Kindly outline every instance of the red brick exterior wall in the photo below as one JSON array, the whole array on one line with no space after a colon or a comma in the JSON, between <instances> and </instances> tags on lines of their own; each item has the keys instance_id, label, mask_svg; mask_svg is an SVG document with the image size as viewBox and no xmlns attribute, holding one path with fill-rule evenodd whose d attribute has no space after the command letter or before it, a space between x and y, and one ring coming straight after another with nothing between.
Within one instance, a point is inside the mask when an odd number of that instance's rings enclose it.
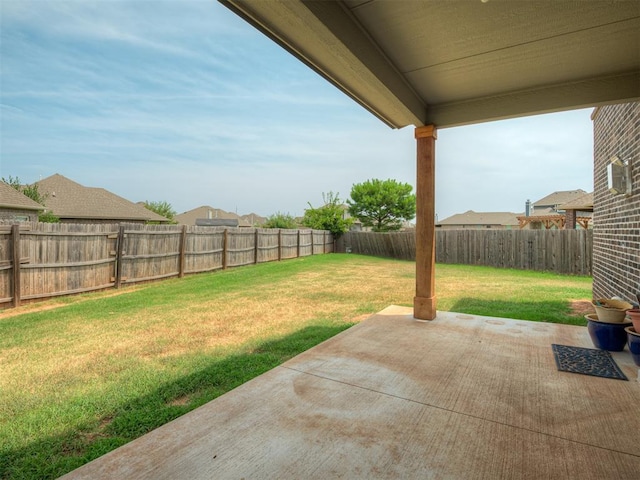
<instances>
[{"instance_id":1,"label":"red brick exterior wall","mask_svg":"<svg viewBox=\"0 0 640 480\"><path fill-rule=\"evenodd\" d=\"M567 210L565 216L565 228L568 229L576 229L576 219L577 215L576 214L576 210Z\"/></svg>"},{"instance_id":2,"label":"red brick exterior wall","mask_svg":"<svg viewBox=\"0 0 640 480\"><path fill-rule=\"evenodd\" d=\"M595 110L593 115L594 135L594 212L593 235L593 292L594 298L618 296L637 304L636 293L640 293L640 103L634 103L601 107ZM610 194L607 187L607 166L614 155L632 165L632 196Z\"/></svg>"}]
</instances>

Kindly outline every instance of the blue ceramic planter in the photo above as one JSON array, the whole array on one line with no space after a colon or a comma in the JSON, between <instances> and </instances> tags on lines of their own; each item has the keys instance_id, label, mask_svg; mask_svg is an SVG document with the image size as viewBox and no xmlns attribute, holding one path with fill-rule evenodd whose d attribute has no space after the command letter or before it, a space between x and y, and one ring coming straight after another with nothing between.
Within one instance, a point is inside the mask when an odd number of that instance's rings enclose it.
<instances>
[{"instance_id":1,"label":"blue ceramic planter","mask_svg":"<svg viewBox=\"0 0 640 480\"><path fill-rule=\"evenodd\" d=\"M622 351L627 343L627 333L624 329L632 324L628 322L622 323L609 323L588 319L588 332L595 347L599 349L611 351Z\"/></svg>"},{"instance_id":2,"label":"blue ceramic planter","mask_svg":"<svg viewBox=\"0 0 640 480\"><path fill-rule=\"evenodd\" d=\"M628 345L635 365L640 367L640 333L636 333L633 327L628 327L625 329L628 335Z\"/></svg>"}]
</instances>

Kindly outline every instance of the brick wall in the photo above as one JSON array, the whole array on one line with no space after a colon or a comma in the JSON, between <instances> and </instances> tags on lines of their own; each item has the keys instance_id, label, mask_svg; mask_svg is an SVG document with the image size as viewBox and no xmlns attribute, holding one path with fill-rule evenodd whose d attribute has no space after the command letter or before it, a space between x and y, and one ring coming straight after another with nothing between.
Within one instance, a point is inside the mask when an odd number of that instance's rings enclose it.
<instances>
[{"instance_id":1,"label":"brick wall","mask_svg":"<svg viewBox=\"0 0 640 480\"><path fill-rule=\"evenodd\" d=\"M4 209L0 209L0 220L7 221L14 221L18 219L22 221L34 222L38 220L38 212L33 210ZM27 217L29 220L23 220L23 217Z\"/></svg>"},{"instance_id":2,"label":"brick wall","mask_svg":"<svg viewBox=\"0 0 640 480\"><path fill-rule=\"evenodd\" d=\"M634 103L601 107L595 110L592 116L594 128L594 213L593 236L593 298L619 296L630 301L637 302L635 293L640 293L640 103ZM614 155L632 164L632 195L612 195L607 189L607 166Z\"/></svg>"},{"instance_id":3,"label":"brick wall","mask_svg":"<svg viewBox=\"0 0 640 480\"><path fill-rule=\"evenodd\" d=\"M576 227L576 223L577 211L575 210L570 209L566 211L565 218L565 228L568 229L575 229Z\"/></svg>"}]
</instances>

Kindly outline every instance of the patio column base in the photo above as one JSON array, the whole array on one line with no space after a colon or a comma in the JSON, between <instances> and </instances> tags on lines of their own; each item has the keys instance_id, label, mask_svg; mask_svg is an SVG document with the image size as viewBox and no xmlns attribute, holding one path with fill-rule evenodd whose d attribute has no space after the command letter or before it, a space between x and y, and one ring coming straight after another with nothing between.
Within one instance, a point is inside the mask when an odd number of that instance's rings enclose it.
<instances>
[{"instance_id":1,"label":"patio column base","mask_svg":"<svg viewBox=\"0 0 640 480\"><path fill-rule=\"evenodd\" d=\"M414 318L422 320L432 320L436 318L436 297L417 297L417 295L414 299Z\"/></svg>"}]
</instances>

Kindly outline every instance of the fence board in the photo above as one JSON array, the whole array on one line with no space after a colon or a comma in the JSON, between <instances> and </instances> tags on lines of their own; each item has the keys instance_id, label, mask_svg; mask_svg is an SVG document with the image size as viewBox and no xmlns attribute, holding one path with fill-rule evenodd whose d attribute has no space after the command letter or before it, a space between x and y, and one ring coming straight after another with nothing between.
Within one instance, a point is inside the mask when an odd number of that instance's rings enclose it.
<instances>
[{"instance_id":1,"label":"fence board","mask_svg":"<svg viewBox=\"0 0 640 480\"><path fill-rule=\"evenodd\" d=\"M61 294L84 292L112 286L115 269L115 258L110 253L115 249L114 226L96 224L81 227L71 224L44 224L34 223L21 226L19 251L20 257L18 300L44 298Z\"/></svg>"},{"instance_id":2,"label":"fence board","mask_svg":"<svg viewBox=\"0 0 640 480\"><path fill-rule=\"evenodd\" d=\"M180 254L181 230L180 226L126 224L124 234L124 244L119 266L122 283L133 283L170 277L180 275Z\"/></svg>"},{"instance_id":3,"label":"fence board","mask_svg":"<svg viewBox=\"0 0 640 480\"><path fill-rule=\"evenodd\" d=\"M258 263L278 260L278 250L279 246L278 243L279 237L278 230L274 229L257 229L258 231L257 259Z\"/></svg>"},{"instance_id":4,"label":"fence board","mask_svg":"<svg viewBox=\"0 0 640 480\"><path fill-rule=\"evenodd\" d=\"M461 229L462 230L436 230L436 262L441 263L479 265L530 270L551 271L564 274L591 275L592 267L592 230L483 230ZM340 238L338 251L344 252L348 249L354 253L409 260L415 260L415 233L410 231L387 233L361 232L348 232Z\"/></svg>"},{"instance_id":5,"label":"fence board","mask_svg":"<svg viewBox=\"0 0 640 480\"><path fill-rule=\"evenodd\" d=\"M301 257L308 256L313 254L313 230L300 230L300 244L299 248L300 252L299 256Z\"/></svg>"},{"instance_id":6,"label":"fence board","mask_svg":"<svg viewBox=\"0 0 640 480\"><path fill-rule=\"evenodd\" d=\"M256 245L256 233L254 228L247 228L237 229L228 229L227 262L227 266L232 267L238 267L264 261L269 261L269 255L264 253L264 250L268 248L268 241L264 241L266 245L261 244L262 240L258 237L258 245ZM274 231L266 228L265 238L274 235ZM277 230L275 236L277 241Z\"/></svg>"},{"instance_id":7,"label":"fence board","mask_svg":"<svg viewBox=\"0 0 640 480\"><path fill-rule=\"evenodd\" d=\"M189 226L187 229L187 233L184 244L185 252L185 273L197 273L217 270L223 268L224 240L224 230L217 227Z\"/></svg>"}]
</instances>

